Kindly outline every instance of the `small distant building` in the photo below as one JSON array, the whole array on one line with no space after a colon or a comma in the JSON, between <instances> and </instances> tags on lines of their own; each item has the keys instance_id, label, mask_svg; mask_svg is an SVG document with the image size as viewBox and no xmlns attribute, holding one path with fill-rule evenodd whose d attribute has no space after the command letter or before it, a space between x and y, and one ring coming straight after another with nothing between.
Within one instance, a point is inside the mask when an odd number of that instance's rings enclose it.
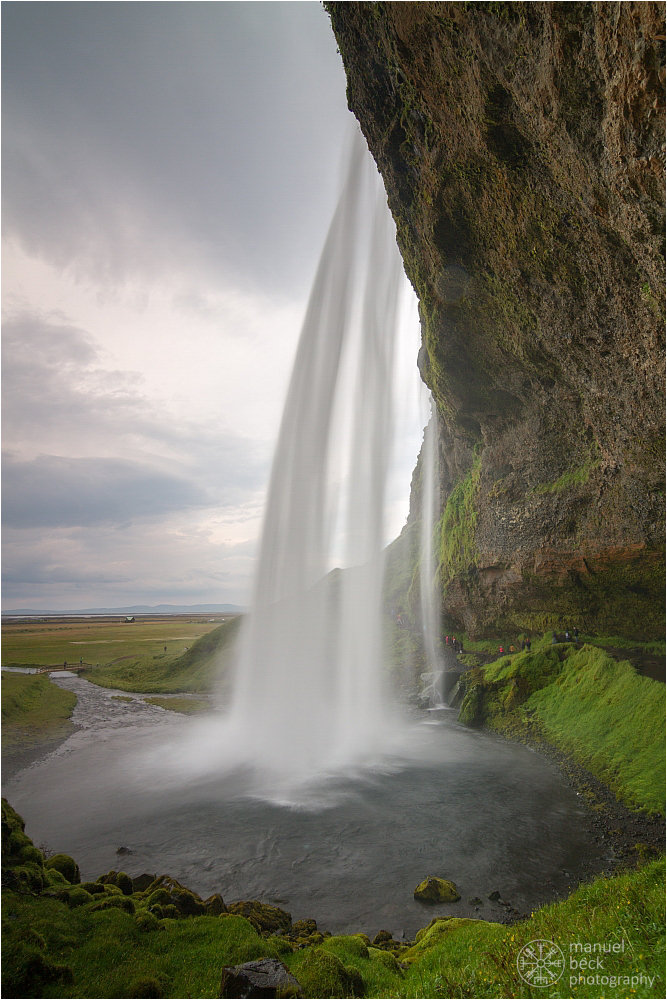
<instances>
[{"instance_id":1,"label":"small distant building","mask_svg":"<svg viewBox=\"0 0 667 1000\"><path fill-rule=\"evenodd\" d=\"M131 623L135 622L135 617L133 616L126 616L124 620L127 623Z\"/></svg>"}]
</instances>

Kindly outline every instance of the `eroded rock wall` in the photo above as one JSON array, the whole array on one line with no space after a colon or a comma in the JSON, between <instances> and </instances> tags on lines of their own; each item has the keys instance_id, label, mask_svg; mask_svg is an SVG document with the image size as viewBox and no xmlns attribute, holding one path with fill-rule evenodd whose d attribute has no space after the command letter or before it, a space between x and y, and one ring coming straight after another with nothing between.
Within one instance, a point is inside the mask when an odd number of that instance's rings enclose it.
<instances>
[{"instance_id":1,"label":"eroded rock wall","mask_svg":"<svg viewBox=\"0 0 667 1000\"><path fill-rule=\"evenodd\" d=\"M419 367L437 402L441 432L443 515L439 571L446 613L477 636L503 627L538 628L566 620L582 628L636 635L660 635L664 618L664 492L665 12L663 3L412 3L332 3L327 6L347 74L349 100L384 179L406 269L420 300L423 340Z\"/></svg>"}]
</instances>

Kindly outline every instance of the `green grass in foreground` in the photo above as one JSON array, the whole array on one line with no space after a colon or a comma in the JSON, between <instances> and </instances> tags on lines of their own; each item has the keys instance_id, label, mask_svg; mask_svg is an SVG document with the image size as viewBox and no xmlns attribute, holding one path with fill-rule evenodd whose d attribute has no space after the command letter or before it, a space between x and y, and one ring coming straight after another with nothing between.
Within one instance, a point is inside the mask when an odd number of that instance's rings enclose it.
<instances>
[{"instance_id":1,"label":"green grass in foreground","mask_svg":"<svg viewBox=\"0 0 667 1000\"><path fill-rule=\"evenodd\" d=\"M165 654L153 656L138 656L113 665L89 670L82 673L85 679L104 687L127 691L163 694L186 692L191 693L208 692L212 689L219 672L230 666L234 644L242 619L237 617L202 636L185 652L175 658Z\"/></svg>"},{"instance_id":2,"label":"green grass in foreground","mask_svg":"<svg viewBox=\"0 0 667 1000\"><path fill-rule=\"evenodd\" d=\"M537 722L542 735L550 742L568 753L610 787L626 805L665 814L665 685L648 678L639 676L628 662L617 662L601 649L587 645L578 650L570 644L558 644L533 652L505 656L470 674L471 683L461 708L461 721L484 721L492 728L505 733L516 721L530 726Z\"/></svg>"},{"instance_id":3,"label":"green grass in foreground","mask_svg":"<svg viewBox=\"0 0 667 1000\"><path fill-rule=\"evenodd\" d=\"M2 671L2 741L5 748L22 740L51 735L57 730L66 726L77 700L74 693L62 689L52 682L47 675L28 675Z\"/></svg>"},{"instance_id":4,"label":"green grass in foreground","mask_svg":"<svg viewBox=\"0 0 667 1000\"><path fill-rule=\"evenodd\" d=\"M392 954L368 946L360 936L331 937L317 946L294 951L284 939L261 937L244 917L229 915L143 921L140 915L148 902L138 894L132 895L136 914L115 908L94 911L92 902L71 909L59 899L3 892L3 997L218 997L221 967L268 956L281 958L303 985L305 998L350 997L351 969L361 974L364 996L385 998L492 997L664 997L665 938L664 933L664 861L656 861L634 872L582 886L566 901L539 909L529 920L510 926L475 920L443 918L418 935L418 942L398 957L409 966L403 971ZM520 948L537 938L555 942L564 954L566 967L560 980L546 991L523 983L515 965ZM569 967L590 956L573 948L577 943L606 945L610 953L595 956L593 970ZM36 989L24 981L41 971L46 981ZM48 982L49 977L69 978L61 967L70 968L73 982Z\"/></svg>"}]
</instances>

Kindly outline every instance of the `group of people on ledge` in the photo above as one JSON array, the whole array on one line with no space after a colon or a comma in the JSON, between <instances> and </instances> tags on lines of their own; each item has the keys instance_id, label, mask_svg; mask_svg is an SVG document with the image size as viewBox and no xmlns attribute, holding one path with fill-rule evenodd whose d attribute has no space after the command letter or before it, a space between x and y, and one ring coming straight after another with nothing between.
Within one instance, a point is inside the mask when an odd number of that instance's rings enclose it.
<instances>
[{"instance_id":1,"label":"group of people on ledge","mask_svg":"<svg viewBox=\"0 0 667 1000\"><path fill-rule=\"evenodd\" d=\"M445 644L453 646L455 653L460 654L464 653L463 642L455 637L450 637L448 634L445 638Z\"/></svg>"},{"instance_id":2,"label":"group of people on ledge","mask_svg":"<svg viewBox=\"0 0 667 1000\"><path fill-rule=\"evenodd\" d=\"M503 645L498 646L498 652L501 654L505 654L505 652L509 652L511 654L518 652L514 645L510 645L506 651ZM531 651L531 640L527 639L523 639L521 642L521 651Z\"/></svg>"}]
</instances>

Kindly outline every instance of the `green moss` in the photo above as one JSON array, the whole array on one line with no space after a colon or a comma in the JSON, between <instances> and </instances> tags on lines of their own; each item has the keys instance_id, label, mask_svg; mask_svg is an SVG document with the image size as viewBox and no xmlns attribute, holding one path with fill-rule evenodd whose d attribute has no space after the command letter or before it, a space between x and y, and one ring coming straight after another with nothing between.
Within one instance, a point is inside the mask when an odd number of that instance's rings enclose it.
<instances>
[{"instance_id":1,"label":"green moss","mask_svg":"<svg viewBox=\"0 0 667 1000\"><path fill-rule=\"evenodd\" d=\"M517 723L538 725L544 737L567 752L605 783L628 805L665 815L665 732L664 685L636 673L628 662L617 662L600 649L586 644L579 650L569 644L555 644L532 652L503 657L483 668L477 668L467 675L467 691L461 707L460 720L469 724L485 723L502 733Z\"/></svg>"},{"instance_id":2,"label":"green moss","mask_svg":"<svg viewBox=\"0 0 667 1000\"><path fill-rule=\"evenodd\" d=\"M588 463L569 470L564 473L555 481L535 487L533 492L539 494L558 493L577 485L585 483L589 478L592 471L600 465L600 459L591 459Z\"/></svg>"},{"instance_id":3,"label":"green moss","mask_svg":"<svg viewBox=\"0 0 667 1000\"><path fill-rule=\"evenodd\" d=\"M469 472L454 488L448 498L440 523L440 562L439 571L444 587L456 576L466 573L477 564L477 552L475 542L476 514L474 505L479 483L481 468L481 456L475 456L472 467Z\"/></svg>"},{"instance_id":4,"label":"green moss","mask_svg":"<svg viewBox=\"0 0 667 1000\"><path fill-rule=\"evenodd\" d=\"M46 867L55 869L63 875L69 883L74 884L81 883L80 874L78 864L68 855L60 853L52 856L45 862Z\"/></svg>"}]
</instances>

